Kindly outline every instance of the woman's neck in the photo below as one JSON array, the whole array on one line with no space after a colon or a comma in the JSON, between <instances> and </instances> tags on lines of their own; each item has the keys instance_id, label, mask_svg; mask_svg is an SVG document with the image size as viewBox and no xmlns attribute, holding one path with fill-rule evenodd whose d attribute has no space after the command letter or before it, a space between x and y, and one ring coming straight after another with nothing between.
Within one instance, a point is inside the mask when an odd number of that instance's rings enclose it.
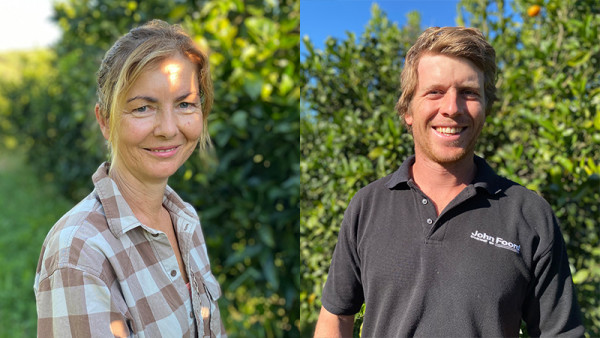
<instances>
[{"instance_id":1,"label":"woman's neck","mask_svg":"<svg viewBox=\"0 0 600 338\"><path fill-rule=\"evenodd\" d=\"M163 201L164 193L167 184L167 180L160 182L146 182L137 177L129 171L114 165L111 169L109 175L117 185L121 194L132 210L134 214L139 221L148 226L155 228L158 220L164 215L164 209L162 205Z\"/></svg>"}]
</instances>

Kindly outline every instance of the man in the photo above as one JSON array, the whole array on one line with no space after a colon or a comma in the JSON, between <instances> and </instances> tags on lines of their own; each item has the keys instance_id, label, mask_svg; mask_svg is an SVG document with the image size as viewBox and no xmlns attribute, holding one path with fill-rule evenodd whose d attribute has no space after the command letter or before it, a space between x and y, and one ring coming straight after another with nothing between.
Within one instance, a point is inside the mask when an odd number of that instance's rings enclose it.
<instances>
[{"instance_id":1,"label":"man","mask_svg":"<svg viewBox=\"0 0 600 338\"><path fill-rule=\"evenodd\" d=\"M362 337L399 337L418 336L429 337L518 336L521 320L525 321L530 336L582 336L584 332L572 282L564 243L555 217L548 203L533 192L495 174L483 159L474 155L475 144L495 98L495 51L478 30L467 28L428 28L408 52L402 76L402 94L397 105L398 112L414 139L414 155L406 160L396 172L361 189L353 198L346 211L322 297L322 306L315 337L352 337L354 315L366 304L362 332Z\"/></svg>"}]
</instances>

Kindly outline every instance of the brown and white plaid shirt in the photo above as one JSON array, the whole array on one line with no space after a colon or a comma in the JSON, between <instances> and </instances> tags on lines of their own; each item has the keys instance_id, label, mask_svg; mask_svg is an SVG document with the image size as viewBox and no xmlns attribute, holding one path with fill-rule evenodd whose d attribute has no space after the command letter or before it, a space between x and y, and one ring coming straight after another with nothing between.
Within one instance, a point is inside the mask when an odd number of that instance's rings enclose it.
<instances>
[{"instance_id":1,"label":"brown and white plaid shirt","mask_svg":"<svg viewBox=\"0 0 600 338\"><path fill-rule=\"evenodd\" d=\"M190 282L191 294L183 279L173 250L165 233L157 231L140 223L120 193L115 183L107 174L109 165L104 162L92 177L95 187L94 191L59 220L50 231L43 245L34 283L38 318L38 336L71 337L112 337L119 327L129 332L129 336L144 337L225 337L217 301L221 294L219 285L211 271L199 219L194 209L167 186L163 201L172 218L183 260Z\"/></svg>"}]
</instances>

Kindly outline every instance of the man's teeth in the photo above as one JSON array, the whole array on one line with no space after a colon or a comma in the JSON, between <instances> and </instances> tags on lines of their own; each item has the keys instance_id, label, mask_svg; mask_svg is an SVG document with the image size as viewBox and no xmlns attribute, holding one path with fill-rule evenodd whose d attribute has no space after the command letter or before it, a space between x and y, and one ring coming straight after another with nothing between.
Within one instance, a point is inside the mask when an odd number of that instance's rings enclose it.
<instances>
[{"instance_id":1,"label":"man's teeth","mask_svg":"<svg viewBox=\"0 0 600 338\"><path fill-rule=\"evenodd\" d=\"M457 134L461 132L464 128L446 127L436 127L436 131L440 133L447 134Z\"/></svg>"}]
</instances>

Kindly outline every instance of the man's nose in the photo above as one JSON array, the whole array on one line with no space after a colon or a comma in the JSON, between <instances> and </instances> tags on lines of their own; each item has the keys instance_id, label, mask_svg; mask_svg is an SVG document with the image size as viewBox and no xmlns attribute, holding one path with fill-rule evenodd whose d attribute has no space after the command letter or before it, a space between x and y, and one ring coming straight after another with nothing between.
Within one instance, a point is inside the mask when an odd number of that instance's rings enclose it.
<instances>
[{"instance_id":1,"label":"man's nose","mask_svg":"<svg viewBox=\"0 0 600 338\"><path fill-rule=\"evenodd\" d=\"M445 116L454 116L462 112L460 98L459 93L455 90L448 90L445 94L442 100L441 107L441 113Z\"/></svg>"}]
</instances>

